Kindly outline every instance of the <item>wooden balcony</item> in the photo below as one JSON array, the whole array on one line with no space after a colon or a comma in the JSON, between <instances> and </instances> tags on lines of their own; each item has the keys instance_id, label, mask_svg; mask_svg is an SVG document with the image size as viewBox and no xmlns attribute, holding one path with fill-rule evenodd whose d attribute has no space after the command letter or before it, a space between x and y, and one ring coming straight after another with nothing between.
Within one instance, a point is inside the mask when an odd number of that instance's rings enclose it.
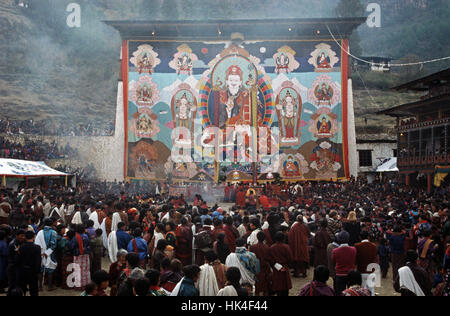
<instances>
[{"instance_id":1,"label":"wooden balcony","mask_svg":"<svg viewBox=\"0 0 450 316\"><path fill-rule=\"evenodd\" d=\"M398 133L406 132L412 130L425 128L432 127L436 127L450 124L450 118L445 118L432 121L427 121L410 124L398 126L396 129Z\"/></svg>"},{"instance_id":2,"label":"wooden balcony","mask_svg":"<svg viewBox=\"0 0 450 316\"><path fill-rule=\"evenodd\" d=\"M398 157L398 165L400 169L409 168L418 168L420 169L433 167L437 165L444 164L450 164L450 153L446 154L434 155L425 156L407 157Z\"/></svg>"}]
</instances>

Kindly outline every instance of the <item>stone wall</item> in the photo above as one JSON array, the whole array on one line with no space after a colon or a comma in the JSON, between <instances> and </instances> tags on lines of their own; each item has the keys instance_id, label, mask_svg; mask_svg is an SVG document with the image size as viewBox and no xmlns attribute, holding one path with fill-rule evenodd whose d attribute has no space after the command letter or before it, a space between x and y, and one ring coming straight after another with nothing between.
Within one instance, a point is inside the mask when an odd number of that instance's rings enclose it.
<instances>
[{"instance_id":1,"label":"stone wall","mask_svg":"<svg viewBox=\"0 0 450 316\"><path fill-rule=\"evenodd\" d=\"M394 157L394 149L397 149L397 143L359 143L357 146L357 150L372 150L372 167L359 167L359 155L357 161L358 169L359 173L372 172L379 166L381 165L382 161L387 158L391 158Z\"/></svg>"}]
</instances>

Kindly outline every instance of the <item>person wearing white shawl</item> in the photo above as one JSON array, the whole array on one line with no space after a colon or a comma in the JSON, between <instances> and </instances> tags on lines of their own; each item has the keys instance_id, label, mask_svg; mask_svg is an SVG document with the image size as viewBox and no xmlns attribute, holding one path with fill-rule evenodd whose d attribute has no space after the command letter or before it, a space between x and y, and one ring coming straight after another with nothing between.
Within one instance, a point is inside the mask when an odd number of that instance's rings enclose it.
<instances>
[{"instance_id":1,"label":"person wearing white shawl","mask_svg":"<svg viewBox=\"0 0 450 316\"><path fill-rule=\"evenodd\" d=\"M72 203L68 206L67 211L67 216L68 216L72 215L75 210L75 205L76 204Z\"/></svg>"},{"instance_id":2,"label":"person wearing white shawl","mask_svg":"<svg viewBox=\"0 0 450 316\"><path fill-rule=\"evenodd\" d=\"M52 206L50 201L49 201L45 204L44 209L44 215L45 217L49 217L50 215L51 209L52 211Z\"/></svg>"},{"instance_id":3,"label":"person wearing white shawl","mask_svg":"<svg viewBox=\"0 0 450 316\"><path fill-rule=\"evenodd\" d=\"M102 231L102 235L103 243L105 249L108 249L108 237L106 229L106 218L105 218L102 223L100 227Z\"/></svg>"},{"instance_id":4,"label":"person wearing white shawl","mask_svg":"<svg viewBox=\"0 0 450 316\"><path fill-rule=\"evenodd\" d=\"M73 217L71 224L78 225L84 224L83 223L81 215L81 213L79 210L78 213L77 211Z\"/></svg>"},{"instance_id":5,"label":"person wearing white shawl","mask_svg":"<svg viewBox=\"0 0 450 316\"><path fill-rule=\"evenodd\" d=\"M50 213L50 218L56 218L59 222L64 223L65 223L65 216L64 209L63 209L57 205L53 209Z\"/></svg>"},{"instance_id":6,"label":"person wearing white shawl","mask_svg":"<svg viewBox=\"0 0 450 316\"><path fill-rule=\"evenodd\" d=\"M108 237L107 242L107 247L110 260L112 263L117 262L117 257L118 251L119 251L117 242L116 231L111 231L111 232Z\"/></svg>"},{"instance_id":7,"label":"person wearing white shawl","mask_svg":"<svg viewBox=\"0 0 450 316\"><path fill-rule=\"evenodd\" d=\"M177 296L178 296L181 286L184 280L184 279L183 277L180 281L175 287L170 296L176 297Z\"/></svg>"},{"instance_id":8,"label":"person wearing white shawl","mask_svg":"<svg viewBox=\"0 0 450 316\"><path fill-rule=\"evenodd\" d=\"M414 275L412 271L408 266L404 266L398 270L400 286L401 289L406 289L413 293L417 296L422 297L426 296L420 286L415 279Z\"/></svg>"},{"instance_id":9,"label":"person wearing white shawl","mask_svg":"<svg viewBox=\"0 0 450 316\"><path fill-rule=\"evenodd\" d=\"M90 214L89 219L90 220L94 222L94 226L92 226L96 229L102 228L101 227L101 223L99 221L99 216L97 211L95 211Z\"/></svg>"},{"instance_id":10,"label":"person wearing white shawl","mask_svg":"<svg viewBox=\"0 0 450 316\"><path fill-rule=\"evenodd\" d=\"M260 232L261 232L260 226L260 222L258 218L256 217L252 217L250 220L250 230L252 231L250 235L247 240L247 243L249 247L255 245L259 242L257 238L257 234Z\"/></svg>"},{"instance_id":11,"label":"person wearing white shawl","mask_svg":"<svg viewBox=\"0 0 450 316\"><path fill-rule=\"evenodd\" d=\"M63 202L60 207L59 205L59 213L62 214L62 219L64 224L68 223L67 222L66 219L70 214L68 213L66 205Z\"/></svg>"},{"instance_id":12,"label":"person wearing white shawl","mask_svg":"<svg viewBox=\"0 0 450 316\"><path fill-rule=\"evenodd\" d=\"M109 255L111 262L117 262L118 244L117 239L116 232L118 229L118 225L121 221L120 214L118 213L114 213L112 219L111 233L107 237L107 247ZM105 219L102 224L103 236L104 244L105 242L106 232Z\"/></svg>"},{"instance_id":13,"label":"person wearing white shawl","mask_svg":"<svg viewBox=\"0 0 450 316\"><path fill-rule=\"evenodd\" d=\"M248 251L245 247L245 241L242 239L236 239L236 250L227 257L225 265L229 268L231 267L235 267L239 269L241 276L241 284L248 283L254 286L256 282L255 277L260 271L260 263L255 254Z\"/></svg>"},{"instance_id":14,"label":"person wearing white shawl","mask_svg":"<svg viewBox=\"0 0 450 316\"><path fill-rule=\"evenodd\" d=\"M239 269L235 267L232 267L227 270L226 276L228 285L226 286L218 292L217 296L220 297L231 297L244 296L248 296L248 291L243 288L240 284L241 276Z\"/></svg>"},{"instance_id":15,"label":"person wearing white shawl","mask_svg":"<svg viewBox=\"0 0 450 316\"><path fill-rule=\"evenodd\" d=\"M200 267L201 270L198 285L200 296L207 296L212 297L216 296L219 291L218 285L215 272L213 268L209 263L205 263L204 265Z\"/></svg>"},{"instance_id":16,"label":"person wearing white shawl","mask_svg":"<svg viewBox=\"0 0 450 316\"><path fill-rule=\"evenodd\" d=\"M401 293L402 296L417 296L422 297L429 296L433 296L432 291L432 285L431 280L427 271L421 267L417 263L419 256L417 252L413 250L408 250L406 254L406 265L398 270L398 275L395 280L394 284L394 288L396 292Z\"/></svg>"},{"instance_id":17,"label":"person wearing white shawl","mask_svg":"<svg viewBox=\"0 0 450 316\"><path fill-rule=\"evenodd\" d=\"M42 260L41 264L44 274L47 273L48 289L50 291L54 290L53 283L53 278L54 272L57 267L55 256L55 252L57 245L57 234L55 230L53 230L52 226L54 223L51 218L47 218L44 223L44 228L37 235L35 240L35 244L41 247Z\"/></svg>"},{"instance_id":18,"label":"person wearing white shawl","mask_svg":"<svg viewBox=\"0 0 450 316\"><path fill-rule=\"evenodd\" d=\"M113 214L112 218L112 222L111 231L117 231L118 229L118 225L121 221L122 222L120 215L117 211L116 213Z\"/></svg>"},{"instance_id":19,"label":"person wearing white shawl","mask_svg":"<svg viewBox=\"0 0 450 316\"><path fill-rule=\"evenodd\" d=\"M238 295L238 294L234 286L229 285L231 286L227 286L219 291L217 295L219 297L237 297Z\"/></svg>"}]
</instances>

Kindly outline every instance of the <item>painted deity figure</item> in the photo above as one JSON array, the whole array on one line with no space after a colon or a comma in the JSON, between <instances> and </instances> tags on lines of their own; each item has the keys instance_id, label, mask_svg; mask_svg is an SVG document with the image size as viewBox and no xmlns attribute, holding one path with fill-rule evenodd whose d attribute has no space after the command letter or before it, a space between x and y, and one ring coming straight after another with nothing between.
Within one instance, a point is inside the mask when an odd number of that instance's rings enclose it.
<instances>
[{"instance_id":1,"label":"painted deity figure","mask_svg":"<svg viewBox=\"0 0 450 316\"><path fill-rule=\"evenodd\" d=\"M335 163L334 159L334 155L330 150L326 149L322 149L317 152L318 161L317 159L317 167L318 171L323 172L328 172L333 171L334 163Z\"/></svg>"},{"instance_id":2,"label":"painted deity figure","mask_svg":"<svg viewBox=\"0 0 450 316\"><path fill-rule=\"evenodd\" d=\"M280 73L288 72L289 70L289 66L290 60L288 56L286 54L282 53L278 55L276 59L277 69Z\"/></svg>"},{"instance_id":3,"label":"painted deity figure","mask_svg":"<svg viewBox=\"0 0 450 316\"><path fill-rule=\"evenodd\" d=\"M193 67L193 62L189 55L185 53L186 54L184 54L178 58L177 64L179 68L179 71L182 73L191 71Z\"/></svg>"},{"instance_id":4,"label":"painted deity figure","mask_svg":"<svg viewBox=\"0 0 450 316\"><path fill-rule=\"evenodd\" d=\"M139 74L142 74L144 72L149 72L150 74L153 72L153 68L151 59L148 55L147 53L144 53L140 59L138 63L138 70Z\"/></svg>"},{"instance_id":5,"label":"painted deity figure","mask_svg":"<svg viewBox=\"0 0 450 316\"><path fill-rule=\"evenodd\" d=\"M144 85L139 89L138 93L139 97L138 100L141 101L146 102L151 101L152 97L152 92L150 88L146 85Z\"/></svg>"},{"instance_id":6,"label":"painted deity figure","mask_svg":"<svg viewBox=\"0 0 450 316\"><path fill-rule=\"evenodd\" d=\"M189 123L192 117L195 110L195 108L192 104L188 99L186 93L178 100L177 99L176 105L178 109L178 113L176 114L177 122L177 127L184 127L189 129L190 124Z\"/></svg>"},{"instance_id":7,"label":"painted deity figure","mask_svg":"<svg viewBox=\"0 0 450 316\"><path fill-rule=\"evenodd\" d=\"M141 134L148 134L152 133L153 127L152 121L147 117L144 115L140 117L136 123L137 131Z\"/></svg>"},{"instance_id":8,"label":"painted deity figure","mask_svg":"<svg viewBox=\"0 0 450 316\"><path fill-rule=\"evenodd\" d=\"M277 105L277 109L280 111L283 118L283 126L285 130L285 137L288 139L295 139L297 136L295 131L297 123L298 109L298 103L297 99L292 96L289 91L288 91L285 97L282 101L281 104Z\"/></svg>"},{"instance_id":9,"label":"painted deity figure","mask_svg":"<svg viewBox=\"0 0 450 316\"><path fill-rule=\"evenodd\" d=\"M330 101L333 95L333 91L331 87L328 87L326 83L321 83L323 84L319 87L317 87L316 94L317 99L320 101Z\"/></svg>"},{"instance_id":10,"label":"painted deity figure","mask_svg":"<svg viewBox=\"0 0 450 316\"><path fill-rule=\"evenodd\" d=\"M318 68L323 69L327 69L331 68L331 66L328 60L329 60L327 56L326 56L324 52L322 52L318 59L318 64L317 62Z\"/></svg>"},{"instance_id":11,"label":"painted deity figure","mask_svg":"<svg viewBox=\"0 0 450 316\"><path fill-rule=\"evenodd\" d=\"M292 156L290 156L285 162L283 168L284 166L284 172L286 177L297 177L301 175L300 173L300 169L298 163L294 160Z\"/></svg>"},{"instance_id":12,"label":"painted deity figure","mask_svg":"<svg viewBox=\"0 0 450 316\"><path fill-rule=\"evenodd\" d=\"M218 113L218 120L216 120L218 128L224 128L229 125L235 125L237 121L241 118L241 109L246 106L249 107L250 101L249 92L243 88L243 71L237 66L230 66L226 73L226 89L220 91L220 101L219 99L220 107Z\"/></svg>"},{"instance_id":13,"label":"painted deity figure","mask_svg":"<svg viewBox=\"0 0 450 316\"><path fill-rule=\"evenodd\" d=\"M137 170L139 175L144 176L145 176L152 172L151 164L149 162L146 157L142 155L143 156L139 157L138 170Z\"/></svg>"},{"instance_id":14,"label":"painted deity figure","mask_svg":"<svg viewBox=\"0 0 450 316\"><path fill-rule=\"evenodd\" d=\"M331 122L329 121L324 117L323 117L321 122L318 122L317 126L319 134L323 134L327 135L331 133Z\"/></svg>"}]
</instances>

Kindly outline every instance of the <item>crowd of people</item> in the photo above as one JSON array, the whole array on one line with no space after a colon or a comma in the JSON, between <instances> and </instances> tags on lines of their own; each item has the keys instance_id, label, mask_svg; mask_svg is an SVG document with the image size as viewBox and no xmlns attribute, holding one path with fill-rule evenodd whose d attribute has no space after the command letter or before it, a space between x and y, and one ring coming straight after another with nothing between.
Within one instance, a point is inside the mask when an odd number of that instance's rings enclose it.
<instances>
[{"instance_id":1,"label":"crowd of people","mask_svg":"<svg viewBox=\"0 0 450 316\"><path fill-rule=\"evenodd\" d=\"M199 195L191 206L182 196L171 197L159 186L145 193L144 187L122 183L101 184L84 182L75 189L59 186L24 189L16 192L2 188L0 211L0 285L9 296L36 295L46 286L49 292L59 288L81 291L83 296L286 296L292 294L303 296L375 296L377 291L377 277L386 279L391 272L393 289L404 296L446 296L450 295L449 200L450 186L444 186L428 196L423 190L405 187L394 182L378 182L369 184L363 180L353 180L346 183L308 183L255 186L243 185L228 186L226 197L236 205L227 209L218 205L208 206ZM309 269L314 269L313 278L297 293L292 293L293 278L307 278Z\"/></svg>"},{"instance_id":2,"label":"crowd of people","mask_svg":"<svg viewBox=\"0 0 450 316\"><path fill-rule=\"evenodd\" d=\"M0 137L0 158L14 159L36 161L46 161L54 159L64 159L73 157L77 155L77 151L68 144L63 147L59 147L56 141L50 142L44 142L28 140L23 144L19 142L15 143L3 137Z\"/></svg>"},{"instance_id":3,"label":"crowd of people","mask_svg":"<svg viewBox=\"0 0 450 316\"><path fill-rule=\"evenodd\" d=\"M76 176L77 180L80 181L95 181L97 178L97 171L92 163L90 164L89 164L85 167L73 167L66 165L59 165L55 167L55 169L64 173L70 174Z\"/></svg>"},{"instance_id":4,"label":"crowd of people","mask_svg":"<svg viewBox=\"0 0 450 316\"><path fill-rule=\"evenodd\" d=\"M114 122L106 122L92 121L81 124L79 123L75 123L71 120L58 123L53 120L18 120L0 119L0 134L15 135L28 135L51 136L113 136L115 131L115 126Z\"/></svg>"}]
</instances>

